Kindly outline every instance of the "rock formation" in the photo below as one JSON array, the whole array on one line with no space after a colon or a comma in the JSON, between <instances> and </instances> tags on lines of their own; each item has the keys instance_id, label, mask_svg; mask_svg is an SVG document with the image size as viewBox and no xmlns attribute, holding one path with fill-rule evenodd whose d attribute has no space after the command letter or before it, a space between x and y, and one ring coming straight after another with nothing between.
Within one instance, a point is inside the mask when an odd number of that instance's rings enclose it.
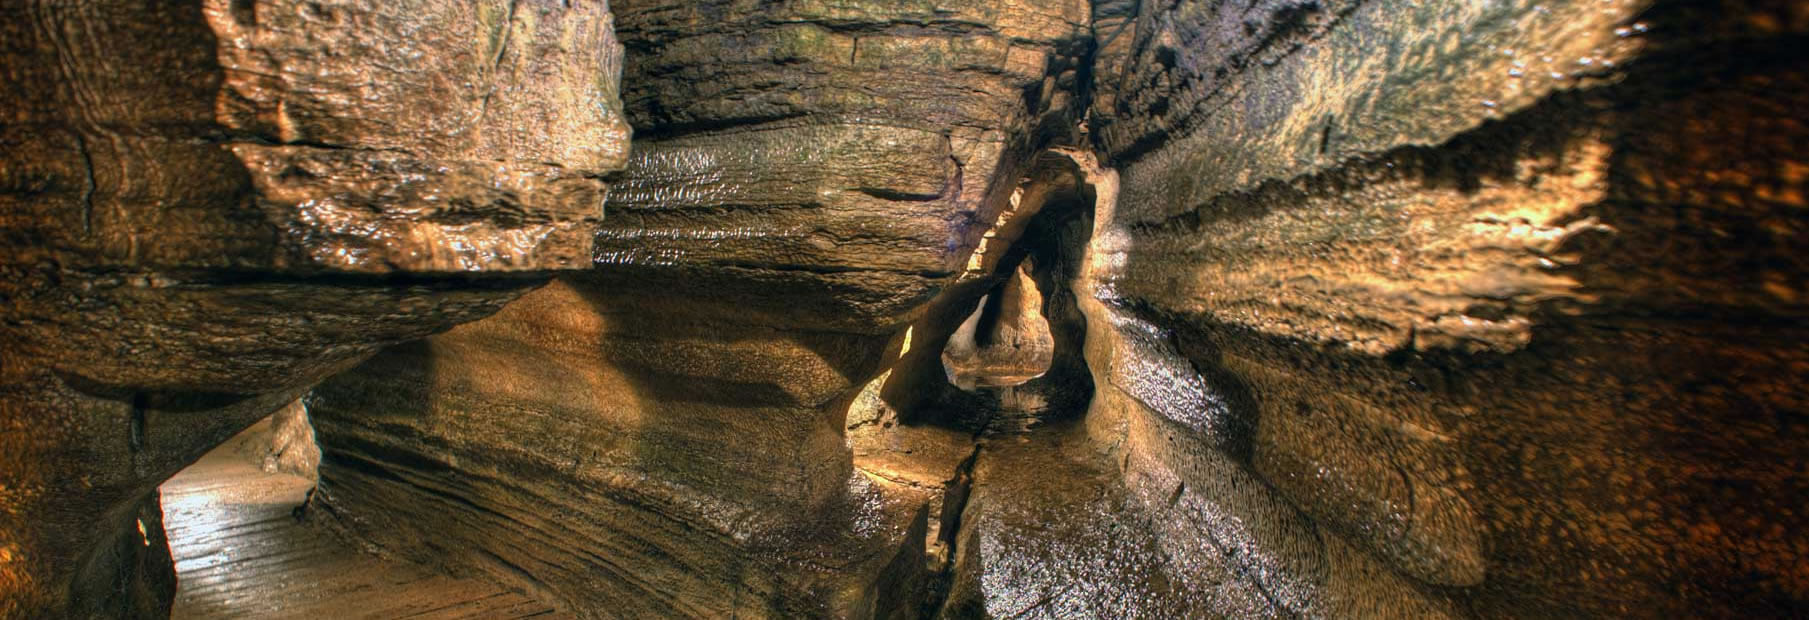
<instances>
[{"instance_id":1,"label":"rock formation","mask_svg":"<svg viewBox=\"0 0 1809 620\"><path fill-rule=\"evenodd\" d=\"M967 391L979 387L1016 387L1045 374L1053 364L1054 344L1048 323L1042 312L1043 296L1026 270L1031 265L1022 263L996 292L982 297L972 313L961 323L942 350L943 365L949 383Z\"/></svg>"},{"instance_id":2,"label":"rock formation","mask_svg":"<svg viewBox=\"0 0 1809 620\"><path fill-rule=\"evenodd\" d=\"M311 521L360 546L516 588L588 617L1455 617L1794 616L1809 610L1804 413L1809 410L1809 293L1805 44L1809 5L1796 0L1419 2L1400 0L816 2L203 1L175 7L41 3L5 10L7 99L0 103L0 252L6 315L0 385L0 615L167 615L170 574L154 486L203 451L301 395L322 453Z\"/></svg>"},{"instance_id":3,"label":"rock formation","mask_svg":"<svg viewBox=\"0 0 1809 620\"><path fill-rule=\"evenodd\" d=\"M1258 2L1259 20L1190 5L1138 14L1133 41L1100 67L1094 126L1120 185L1110 218L1095 235L1093 289L1117 335L1105 334L1092 368L1104 375L1088 426L1120 447L1127 484L1184 538L1246 558L1215 520L1243 477L1258 479L1289 505L1280 514L1325 546L1323 565L1335 582L1337 545L1351 545L1426 596L1480 616L1792 615L1804 609L1804 549L1790 533L1806 525L1793 499L1805 490L1800 432L1804 265L1789 248L1804 244L1802 153L1804 74L1789 57L1809 23L1803 3L1548 3L1537 5ZM1310 612L1311 572L1257 563L1277 604ZM1194 375L1203 389L1185 398L1142 372Z\"/></svg>"},{"instance_id":4,"label":"rock formation","mask_svg":"<svg viewBox=\"0 0 1809 620\"><path fill-rule=\"evenodd\" d=\"M321 453L304 404L299 399L281 408L264 422L252 427L255 431L240 434L239 452L266 473L284 473L310 480L317 479Z\"/></svg>"},{"instance_id":5,"label":"rock formation","mask_svg":"<svg viewBox=\"0 0 1809 620\"><path fill-rule=\"evenodd\" d=\"M606 5L520 7L509 3L210 1L170 3L12 3L0 11L0 75L6 95L0 102L0 296L5 309L0 382L0 617L166 616L173 586L155 488L178 469L315 384L380 349L489 314L558 270L585 266L606 187L600 176L623 167L629 131L616 92L621 56Z\"/></svg>"}]
</instances>

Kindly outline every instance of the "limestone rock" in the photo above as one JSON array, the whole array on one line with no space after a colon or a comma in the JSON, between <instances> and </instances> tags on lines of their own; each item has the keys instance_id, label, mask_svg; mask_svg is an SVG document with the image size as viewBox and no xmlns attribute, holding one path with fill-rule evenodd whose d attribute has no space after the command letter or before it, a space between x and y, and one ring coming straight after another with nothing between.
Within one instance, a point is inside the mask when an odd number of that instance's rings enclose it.
<instances>
[{"instance_id":1,"label":"limestone rock","mask_svg":"<svg viewBox=\"0 0 1809 620\"><path fill-rule=\"evenodd\" d=\"M1073 96L1087 39L1085 4L969 1L936 4L881 2L791 2L761 5L715 0L706 2L618 1L618 31L628 49L623 98L637 135L627 172L609 195L611 213L596 241L598 267L663 282L707 280L726 293L748 295L750 313L783 308L765 321L819 328L889 333L951 282L1017 183L1024 159L1046 142L1071 133L1082 103Z\"/></svg>"},{"instance_id":2,"label":"limestone rock","mask_svg":"<svg viewBox=\"0 0 1809 620\"><path fill-rule=\"evenodd\" d=\"M1054 359L1054 339L1042 310L1044 296L1026 270L1029 265L1020 265L995 295L984 296L968 319L962 322L943 349L942 361L951 383L964 389L971 389L978 385L993 387L1011 387L1023 384L1048 372Z\"/></svg>"},{"instance_id":3,"label":"limestone rock","mask_svg":"<svg viewBox=\"0 0 1809 620\"><path fill-rule=\"evenodd\" d=\"M869 374L886 342L873 336L779 330L756 324L736 324L731 310L694 302L661 308L657 290L631 294L585 278L571 278L533 293L493 317L380 355L316 388L308 399L325 453L321 469L322 511L348 534L410 559L489 574L528 591L548 594L588 617L682 616L865 617L910 611L923 573L927 498L921 491L854 471L840 431L845 404L860 386L849 379Z\"/></svg>"},{"instance_id":4,"label":"limestone rock","mask_svg":"<svg viewBox=\"0 0 1809 620\"><path fill-rule=\"evenodd\" d=\"M0 104L0 571L0 615L160 615L171 588L153 487L186 461L303 394L323 446L316 520L362 546L517 587L591 617L1567 617L1800 615L1808 598L1802 508L1809 263L1805 263L1809 78L1798 59L1809 25L1803 2L1276 0L617 2L522 2L202 0L173 4L36 3L0 9L0 79L14 96Z\"/></svg>"},{"instance_id":5,"label":"limestone rock","mask_svg":"<svg viewBox=\"0 0 1809 620\"><path fill-rule=\"evenodd\" d=\"M856 470L843 433L848 404L879 371L897 332L953 281L1016 185L1022 160L1055 136L1070 135L1079 110L1074 91L1087 38L1082 3L955 4L666 2L616 2L618 32L629 49L623 95L637 138L596 235L593 274L569 277L487 321L382 355L317 389L311 405L323 443L322 497L351 534L398 553L431 548L417 557L486 573L556 596L586 615L910 616L921 600L930 491ZM526 426L488 427L496 417L511 417ZM542 363L554 357L572 360L565 370ZM447 500L462 508L442 519Z\"/></svg>"},{"instance_id":6,"label":"limestone rock","mask_svg":"<svg viewBox=\"0 0 1809 620\"><path fill-rule=\"evenodd\" d=\"M13 3L0 10L0 86L0 278L0 394L0 557L0 615L76 616L168 613L168 551L146 543L159 526L129 516L156 510L156 484L321 379L380 349L489 314L559 269L586 265L606 186L599 177L623 166L629 134L616 89L621 57L606 4L319 2L205 0L173 3L121 2Z\"/></svg>"},{"instance_id":7,"label":"limestone rock","mask_svg":"<svg viewBox=\"0 0 1809 620\"><path fill-rule=\"evenodd\" d=\"M321 454L304 403L299 399L280 409L241 435L242 441L238 446L239 453L252 462L263 472L288 474L312 480L317 477Z\"/></svg>"},{"instance_id":8,"label":"limestone rock","mask_svg":"<svg viewBox=\"0 0 1809 620\"><path fill-rule=\"evenodd\" d=\"M1801 549L1779 534L1802 527L1800 511L1778 502L1803 492L1801 473L1752 463L1793 462L1804 447L1785 421L1806 402L1792 377L1800 373L1803 266L1790 248L1804 242L1799 167L1804 125L1785 110L1802 106L1803 76L1784 54L1809 24L1801 10L1761 2L1720 11L1690 2L1516 4L1260 2L1247 8L1220 3L1149 5L1103 53L1093 127L1121 185L1094 236L1088 345L1101 388L1087 423L1101 445L1123 456L1134 487L1142 473L1220 502L1225 455L1340 541L1386 567L1353 572L1403 580L1420 603L1373 595L1360 608L1385 617L1448 596L1479 616L1789 614L1805 601ZM1221 536L1224 528L1204 522L1165 536ZM1303 566L1262 571L1301 580Z\"/></svg>"}]
</instances>

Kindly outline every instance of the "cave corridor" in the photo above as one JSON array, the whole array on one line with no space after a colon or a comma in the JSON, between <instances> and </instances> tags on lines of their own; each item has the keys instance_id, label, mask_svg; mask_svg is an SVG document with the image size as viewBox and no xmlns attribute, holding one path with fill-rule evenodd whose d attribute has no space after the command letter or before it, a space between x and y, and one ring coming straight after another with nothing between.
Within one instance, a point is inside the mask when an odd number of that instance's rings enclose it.
<instances>
[{"instance_id":1,"label":"cave corridor","mask_svg":"<svg viewBox=\"0 0 1809 620\"><path fill-rule=\"evenodd\" d=\"M0 618L1809 618L1809 0L7 0L0 16Z\"/></svg>"}]
</instances>

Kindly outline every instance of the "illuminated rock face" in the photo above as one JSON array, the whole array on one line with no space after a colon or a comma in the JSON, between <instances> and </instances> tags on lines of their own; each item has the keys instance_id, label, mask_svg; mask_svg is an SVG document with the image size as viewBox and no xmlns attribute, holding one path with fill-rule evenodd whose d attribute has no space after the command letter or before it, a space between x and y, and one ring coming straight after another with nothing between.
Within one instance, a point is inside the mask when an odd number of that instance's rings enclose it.
<instances>
[{"instance_id":1,"label":"illuminated rock face","mask_svg":"<svg viewBox=\"0 0 1809 620\"><path fill-rule=\"evenodd\" d=\"M1044 297L1027 271L1028 265L1020 265L999 289L984 297L950 337L942 352L943 367L949 382L963 389L971 390L977 387L1016 387L1047 373L1054 359L1054 339L1042 310Z\"/></svg>"},{"instance_id":2,"label":"illuminated rock face","mask_svg":"<svg viewBox=\"0 0 1809 620\"><path fill-rule=\"evenodd\" d=\"M362 545L528 590L585 617L1259 617L1791 616L1809 601L1803 546L1805 349L1809 78L1797 60L1809 23L1801 2L1409 2L1404 0L797 2L590 3L206 3L181 9L8 9L5 81L45 98L4 101L2 294L8 305L0 443L0 612L156 615L169 590L152 487L208 447L303 393L323 450L315 520Z\"/></svg>"},{"instance_id":3,"label":"illuminated rock face","mask_svg":"<svg viewBox=\"0 0 1809 620\"><path fill-rule=\"evenodd\" d=\"M936 7L892 3L752 5L726 2L616 2L618 33L629 49L623 95L637 137L626 170L612 186L589 274L562 278L495 317L382 355L316 389L310 402L323 447L321 498L351 535L421 560L479 570L552 597L588 617L915 616L933 590L924 555L933 491L856 470L842 429L849 403L891 358L900 333L962 268L1011 194L1029 156L1052 136L1073 134L1080 111L1073 93L1087 37L1083 4L977 2Z\"/></svg>"},{"instance_id":4,"label":"illuminated rock face","mask_svg":"<svg viewBox=\"0 0 1809 620\"><path fill-rule=\"evenodd\" d=\"M606 5L492 2L308 2L211 0L184 2L13 3L4 10L0 118L0 294L6 319L0 353L0 591L0 616L166 615L172 579L157 517L156 485L185 464L315 383L389 344L405 342L493 312L556 270L586 266L606 187L600 176L624 167L629 132L617 93L621 56Z\"/></svg>"},{"instance_id":5,"label":"illuminated rock face","mask_svg":"<svg viewBox=\"0 0 1809 620\"><path fill-rule=\"evenodd\" d=\"M1415 597L1463 614L1524 617L1799 613L1809 589L1800 569L1805 550L1788 535L1806 525L1794 501L1809 482L1799 468L1806 445L1792 420L1803 412L1805 266L1792 249L1809 240L1803 213L1803 118L1805 75L1782 51L1798 44L1809 19L1801 7L1757 3L1724 10L1690 3L1258 3L1246 12L1201 3L1143 12L1101 56L1092 127L1117 184L1116 198L1093 238L1088 352L1100 388L1087 422L1094 438L1116 447L1130 493L1151 510L1170 549L1220 549L1261 575L1268 606L1344 617L1335 584L1354 575L1380 575L1362 598L1367 615L1405 616L1393 602ZM1251 484L1272 488L1271 508L1246 499ZM1237 537L1225 514L1253 531Z\"/></svg>"}]
</instances>

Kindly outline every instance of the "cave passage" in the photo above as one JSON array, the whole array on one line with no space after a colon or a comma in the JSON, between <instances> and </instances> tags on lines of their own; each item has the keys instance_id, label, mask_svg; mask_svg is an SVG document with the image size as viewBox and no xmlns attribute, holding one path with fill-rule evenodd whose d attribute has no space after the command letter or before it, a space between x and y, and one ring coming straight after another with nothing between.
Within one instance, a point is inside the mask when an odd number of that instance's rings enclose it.
<instances>
[{"instance_id":1,"label":"cave passage","mask_svg":"<svg viewBox=\"0 0 1809 620\"><path fill-rule=\"evenodd\" d=\"M0 618L324 617L839 618L1473 618L1808 617L1809 380L1809 0L1551 0L1514 2L1383 0L544 1L488 0L77 0L9 3L0 11L0 612Z\"/></svg>"},{"instance_id":2,"label":"cave passage","mask_svg":"<svg viewBox=\"0 0 1809 620\"><path fill-rule=\"evenodd\" d=\"M165 530L178 582L171 618L198 620L236 618L427 618L443 620L574 617L556 607L483 579L455 578L434 567L374 555L308 522L318 454L299 401L264 419L215 448L159 486Z\"/></svg>"}]
</instances>

